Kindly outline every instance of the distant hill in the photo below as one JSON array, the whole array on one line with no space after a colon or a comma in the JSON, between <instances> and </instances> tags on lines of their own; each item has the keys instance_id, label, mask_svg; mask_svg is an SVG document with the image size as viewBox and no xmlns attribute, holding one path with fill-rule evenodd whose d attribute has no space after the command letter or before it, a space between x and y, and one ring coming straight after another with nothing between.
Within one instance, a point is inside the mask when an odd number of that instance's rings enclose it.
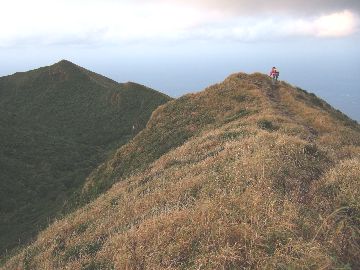
<instances>
[{"instance_id":1,"label":"distant hill","mask_svg":"<svg viewBox=\"0 0 360 270\"><path fill-rule=\"evenodd\" d=\"M83 196L92 202L53 224L39 234L36 241L8 260L1 269L234 269L359 269L360 223L360 125L311 93L283 82L273 86L268 76L258 73L250 75L241 73L231 75L224 81L195 94L189 94L165 104L154 111L146 127L130 141L121 147L88 177L83 188Z\"/></svg>"},{"instance_id":2,"label":"distant hill","mask_svg":"<svg viewBox=\"0 0 360 270\"><path fill-rule=\"evenodd\" d=\"M68 61L64 60L53 65L0 78L0 218L0 254L20 243L25 243L50 221L60 211L68 207L67 203L82 186L88 174L102 162L110 154L120 146L124 144L144 128L152 112L160 105L170 100L168 96L136 83L120 84L107 78L78 66Z\"/></svg>"}]
</instances>

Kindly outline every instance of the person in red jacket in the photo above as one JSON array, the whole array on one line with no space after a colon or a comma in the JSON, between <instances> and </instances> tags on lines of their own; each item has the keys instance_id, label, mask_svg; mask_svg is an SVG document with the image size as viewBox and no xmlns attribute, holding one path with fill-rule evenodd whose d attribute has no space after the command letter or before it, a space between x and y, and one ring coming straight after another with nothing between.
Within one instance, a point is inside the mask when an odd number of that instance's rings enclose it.
<instances>
[{"instance_id":1,"label":"person in red jacket","mask_svg":"<svg viewBox=\"0 0 360 270\"><path fill-rule=\"evenodd\" d=\"M269 76L272 77L273 82L277 81L279 76L279 72L277 68L275 67L273 67L271 71Z\"/></svg>"}]
</instances>

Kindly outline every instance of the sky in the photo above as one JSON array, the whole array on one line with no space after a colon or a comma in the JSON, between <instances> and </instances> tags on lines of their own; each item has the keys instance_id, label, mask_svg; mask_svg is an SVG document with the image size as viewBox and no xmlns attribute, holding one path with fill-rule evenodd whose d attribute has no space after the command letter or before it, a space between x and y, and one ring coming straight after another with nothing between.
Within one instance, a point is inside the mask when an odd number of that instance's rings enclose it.
<instances>
[{"instance_id":1,"label":"sky","mask_svg":"<svg viewBox=\"0 0 360 270\"><path fill-rule=\"evenodd\" d=\"M269 1L251 0L201 0L195 1L183 0L25 0L0 0L2 14L0 18L0 76L48 65L66 59L120 82L133 81L146 85L174 97L201 90L209 85L223 80L233 72L257 72L268 73L272 66L279 67L281 79L318 95L353 118L360 121L360 47L360 0L277 0Z\"/></svg>"}]
</instances>

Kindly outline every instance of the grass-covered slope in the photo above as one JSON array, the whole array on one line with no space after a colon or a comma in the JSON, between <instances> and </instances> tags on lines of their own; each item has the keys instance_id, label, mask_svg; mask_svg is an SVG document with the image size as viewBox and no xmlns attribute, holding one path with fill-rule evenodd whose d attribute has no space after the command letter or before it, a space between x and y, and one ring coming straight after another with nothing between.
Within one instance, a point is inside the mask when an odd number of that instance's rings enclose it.
<instances>
[{"instance_id":1,"label":"grass-covered slope","mask_svg":"<svg viewBox=\"0 0 360 270\"><path fill-rule=\"evenodd\" d=\"M257 113L260 102L256 96L250 93L248 94L238 91L232 86L222 91L217 90L218 86L214 86L203 92L196 94L189 94L159 107L153 114L145 129L141 132L132 140L117 151L115 155L93 172L87 180L86 184L83 191L83 196L92 198L100 194L111 186L115 182L132 174L144 170L150 164L164 154L180 145L193 136L199 134L208 127L213 127L250 115Z\"/></svg>"},{"instance_id":2,"label":"grass-covered slope","mask_svg":"<svg viewBox=\"0 0 360 270\"><path fill-rule=\"evenodd\" d=\"M0 242L0 254L18 244L25 242L45 225L64 205L74 192L82 186L87 175L95 168L113 151L125 143L144 127L154 109L169 100L167 96L145 87L134 83L120 84L66 61L61 61L55 65L0 78Z\"/></svg>"},{"instance_id":3,"label":"grass-covered slope","mask_svg":"<svg viewBox=\"0 0 360 270\"><path fill-rule=\"evenodd\" d=\"M265 75L234 74L220 84L210 87L201 93L189 95L161 106L153 114L146 128L127 144L119 149L112 160L102 166L86 187L90 189L103 181L116 182L110 190L91 203L62 220L57 221L39 235L36 241L6 263L3 269L336 269L359 269L360 171L360 126L313 95L282 82L274 88Z\"/></svg>"}]
</instances>

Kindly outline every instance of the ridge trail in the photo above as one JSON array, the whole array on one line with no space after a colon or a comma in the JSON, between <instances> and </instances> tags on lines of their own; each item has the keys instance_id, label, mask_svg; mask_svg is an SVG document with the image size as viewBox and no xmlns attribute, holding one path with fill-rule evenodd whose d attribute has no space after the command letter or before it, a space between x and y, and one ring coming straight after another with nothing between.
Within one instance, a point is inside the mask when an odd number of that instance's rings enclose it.
<instances>
[{"instance_id":1,"label":"ridge trail","mask_svg":"<svg viewBox=\"0 0 360 270\"><path fill-rule=\"evenodd\" d=\"M253 81L253 83L259 87L261 91L268 99L273 109L277 111L281 115L291 120L297 124L303 127L308 131L309 135L306 139L312 143L315 141L318 136L318 132L314 128L307 125L302 121L298 119L297 115L290 111L288 107L281 102L281 95L279 89L284 87L283 82L279 81L275 84L273 84L270 82L266 82L266 83L258 81Z\"/></svg>"}]
</instances>

